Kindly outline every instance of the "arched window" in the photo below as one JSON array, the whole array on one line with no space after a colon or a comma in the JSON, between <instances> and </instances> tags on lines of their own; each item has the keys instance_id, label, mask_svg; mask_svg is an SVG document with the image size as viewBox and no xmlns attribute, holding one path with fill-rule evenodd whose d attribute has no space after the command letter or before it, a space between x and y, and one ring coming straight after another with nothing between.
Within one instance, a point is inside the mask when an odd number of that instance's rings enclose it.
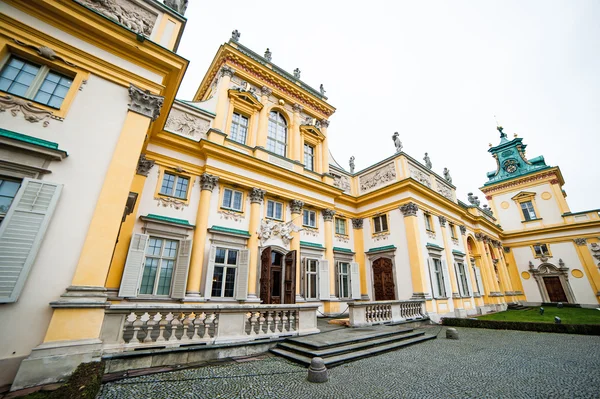
<instances>
[{"instance_id":1,"label":"arched window","mask_svg":"<svg viewBox=\"0 0 600 399\"><path fill-rule=\"evenodd\" d=\"M267 150L282 156L286 156L287 138L287 123L282 114L276 111L271 111L269 115L268 133L267 142Z\"/></svg>"}]
</instances>

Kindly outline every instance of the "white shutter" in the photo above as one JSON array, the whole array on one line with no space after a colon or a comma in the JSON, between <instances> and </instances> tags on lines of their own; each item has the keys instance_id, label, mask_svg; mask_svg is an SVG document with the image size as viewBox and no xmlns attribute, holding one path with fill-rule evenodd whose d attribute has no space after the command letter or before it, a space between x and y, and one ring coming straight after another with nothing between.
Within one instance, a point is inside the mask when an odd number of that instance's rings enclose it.
<instances>
[{"instance_id":1,"label":"white shutter","mask_svg":"<svg viewBox=\"0 0 600 399\"><path fill-rule=\"evenodd\" d=\"M119 297L136 297L138 292L144 262L146 247L150 238L147 234L134 233L131 238L129 250L125 264L119 291Z\"/></svg>"},{"instance_id":2,"label":"white shutter","mask_svg":"<svg viewBox=\"0 0 600 399\"><path fill-rule=\"evenodd\" d=\"M12 204L0 226L0 303L16 302L28 276L55 208L63 186L59 184L24 178L20 188L15 197Z\"/></svg>"},{"instance_id":3,"label":"white shutter","mask_svg":"<svg viewBox=\"0 0 600 399\"><path fill-rule=\"evenodd\" d=\"M352 299L361 299L360 286L360 281L359 264L355 262L351 262L350 265L351 273L350 277L351 287L351 295Z\"/></svg>"},{"instance_id":4,"label":"white shutter","mask_svg":"<svg viewBox=\"0 0 600 399\"><path fill-rule=\"evenodd\" d=\"M301 259L301 266L300 281L301 287L300 291L302 296L306 299L308 294L306 287L306 274L308 266L308 260L305 256L305 258Z\"/></svg>"},{"instance_id":5,"label":"white shutter","mask_svg":"<svg viewBox=\"0 0 600 399\"><path fill-rule=\"evenodd\" d=\"M185 297L191 253L191 248L192 244L191 240L181 240L180 245L179 252L174 275L174 279L171 297L177 299L182 299Z\"/></svg>"},{"instance_id":6,"label":"white shutter","mask_svg":"<svg viewBox=\"0 0 600 399\"><path fill-rule=\"evenodd\" d=\"M214 269L216 253L216 245L211 245L209 253L209 256L207 265L205 285L204 296L205 299L209 299L211 298Z\"/></svg>"},{"instance_id":7,"label":"white shutter","mask_svg":"<svg viewBox=\"0 0 600 399\"><path fill-rule=\"evenodd\" d=\"M467 282L468 295L471 296L472 296L474 291L473 290L470 273L470 269L466 263L463 263L463 266L465 274L465 278Z\"/></svg>"},{"instance_id":8,"label":"white shutter","mask_svg":"<svg viewBox=\"0 0 600 399\"><path fill-rule=\"evenodd\" d=\"M458 292L462 297L464 294L464 293L462 285L462 281L460 275L459 267L457 262L454 262L453 264L455 273L458 291Z\"/></svg>"},{"instance_id":9,"label":"white shutter","mask_svg":"<svg viewBox=\"0 0 600 399\"><path fill-rule=\"evenodd\" d=\"M319 298L322 300L330 300L330 286L329 269L330 265L328 260L319 260Z\"/></svg>"},{"instance_id":10,"label":"white shutter","mask_svg":"<svg viewBox=\"0 0 600 399\"><path fill-rule=\"evenodd\" d=\"M475 269L475 276L478 284L479 290L479 294L481 295L485 295L485 289L482 280L481 275L480 268L476 266Z\"/></svg>"},{"instance_id":11,"label":"white shutter","mask_svg":"<svg viewBox=\"0 0 600 399\"><path fill-rule=\"evenodd\" d=\"M249 249L244 249L239 251L239 261L238 263L236 280L235 284L236 288L236 299L244 301L247 299L248 289L248 283L249 261Z\"/></svg>"},{"instance_id":12,"label":"white shutter","mask_svg":"<svg viewBox=\"0 0 600 399\"><path fill-rule=\"evenodd\" d=\"M435 266L433 260L430 258L428 258L427 261L429 268L430 280L433 298L437 298L441 296L441 294L438 287L437 280L437 276L435 272Z\"/></svg>"},{"instance_id":13,"label":"white shutter","mask_svg":"<svg viewBox=\"0 0 600 399\"><path fill-rule=\"evenodd\" d=\"M450 275L448 270L447 263L445 260L441 260L442 267L442 271L444 278L444 285L446 293L445 294L446 297L451 298L452 296L452 290L451 286Z\"/></svg>"}]
</instances>

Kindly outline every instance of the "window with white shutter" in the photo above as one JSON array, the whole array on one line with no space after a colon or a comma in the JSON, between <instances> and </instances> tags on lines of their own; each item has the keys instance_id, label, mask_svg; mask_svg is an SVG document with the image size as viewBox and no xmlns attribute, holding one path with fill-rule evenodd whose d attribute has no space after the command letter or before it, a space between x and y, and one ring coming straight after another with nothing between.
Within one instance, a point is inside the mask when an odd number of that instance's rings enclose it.
<instances>
[{"instance_id":1,"label":"window with white shutter","mask_svg":"<svg viewBox=\"0 0 600 399\"><path fill-rule=\"evenodd\" d=\"M322 300L330 300L329 266L330 267L328 260L319 260L319 298Z\"/></svg>"},{"instance_id":2,"label":"window with white shutter","mask_svg":"<svg viewBox=\"0 0 600 399\"><path fill-rule=\"evenodd\" d=\"M61 184L25 178L15 196L9 209L0 226L0 303L16 302L28 276L58 201L62 188Z\"/></svg>"},{"instance_id":3,"label":"window with white shutter","mask_svg":"<svg viewBox=\"0 0 600 399\"><path fill-rule=\"evenodd\" d=\"M351 284L351 299L361 299L360 286L360 281L359 264L355 262L350 263L351 274L350 278Z\"/></svg>"}]
</instances>

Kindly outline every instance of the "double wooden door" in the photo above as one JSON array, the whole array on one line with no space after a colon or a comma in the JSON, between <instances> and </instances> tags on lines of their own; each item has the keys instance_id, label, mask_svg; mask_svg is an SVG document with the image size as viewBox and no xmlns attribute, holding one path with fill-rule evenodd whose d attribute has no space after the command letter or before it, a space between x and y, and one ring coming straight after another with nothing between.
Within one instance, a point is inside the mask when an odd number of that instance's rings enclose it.
<instances>
[{"instance_id":1,"label":"double wooden door","mask_svg":"<svg viewBox=\"0 0 600 399\"><path fill-rule=\"evenodd\" d=\"M544 277L543 279L549 298L550 302L563 302L568 303L566 295L559 277L555 276L550 277Z\"/></svg>"},{"instance_id":2,"label":"double wooden door","mask_svg":"<svg viewBox=\"0 0 600 399\"><path fill-rule=\"evenodd\" d=\"M393 275L393 265L391 259L385 258L379 258L374 261L372 266L373 272L373 282L374 286L375 300L395 300L395 287Z\"/></svg>"},{"instance_id":3,"label":"double wooden door","mask_svg":"<svg viewBox=\"0 0 600 399\"><path fill-rule=\"evenodd\" d=\"M263 250L261 257L260 297L263 304L294 304L296 295L296 251L291 251L284 255L276 251L272 251L269 246Z\"/></svg>"}]
</instances>

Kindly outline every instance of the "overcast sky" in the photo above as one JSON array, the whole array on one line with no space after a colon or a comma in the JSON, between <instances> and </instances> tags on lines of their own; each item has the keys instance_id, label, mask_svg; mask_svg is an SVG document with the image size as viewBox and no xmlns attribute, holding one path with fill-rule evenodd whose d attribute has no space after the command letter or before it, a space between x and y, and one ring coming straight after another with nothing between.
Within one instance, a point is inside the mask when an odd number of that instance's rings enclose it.
<instances>
[{"instance_id":1,"label":"overcast sky","mask_svg":"<svg viewBox=\"0 0 600 399\"><path fill-rule=\"evenodd\" d=\"M349 156L355 155L357 171L390 156L395 151L391 136L398 130L406 153L421 161L425 152L429 152L435 172L441 174L444 167L449 167L461 201L471 191L484 198L478 189L487 181L486 172L495 170L495 162L488 152L489 144L499 144L494 114L511 139L515 133L524 138L528 158L543 155L548 165L561 166L571 212L600 208L600 133L600 0L532 1L302 1L215 1L191 0L187 13L188 22L178 53L191 62L178 95L180 99L191 99L220 45L229 40L233 28L241 32L240 42L261 55L269 47L275 64L291 73L296 67L301 68L303 81L315 88L323 82L330 104L337 108L328 131L330 149L338 163L347 168Z\"/></svg>"}]
</instances>

